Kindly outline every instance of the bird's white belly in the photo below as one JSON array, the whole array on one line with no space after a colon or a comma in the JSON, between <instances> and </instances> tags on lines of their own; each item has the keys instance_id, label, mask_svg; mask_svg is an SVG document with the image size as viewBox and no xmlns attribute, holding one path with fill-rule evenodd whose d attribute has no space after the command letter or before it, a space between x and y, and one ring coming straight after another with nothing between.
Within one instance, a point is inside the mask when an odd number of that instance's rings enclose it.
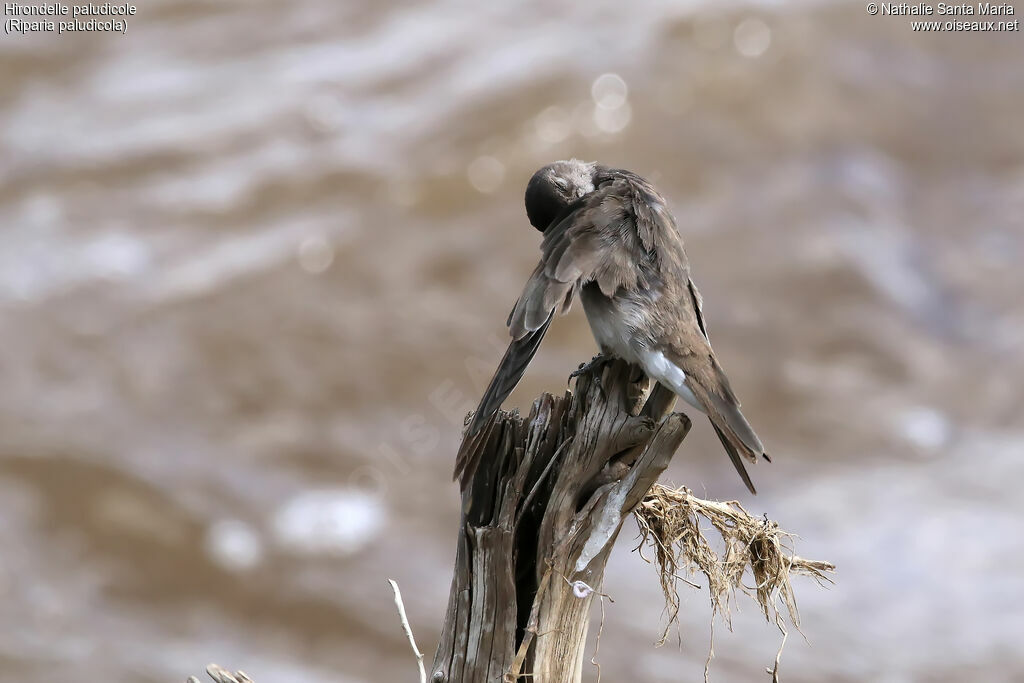
<instances>
[{"instance_id":1,"label":"bird's white belly","mask_svg":"<svg viewBox=\"0 0 1024 683\"><path fill-rule=\"evenodd\" d=\"M584 290L581 297L593 335L601 350L643 368L646 374L670 389L697 409L705 411L686 382L686 373L666 357L663 352L650 349L645 341L637 332L649 328L649 323L645 315L645 306L622 298L610 299L592 291Z\"/></svg>"},{"instance_id":2,"label":"bird's white belly","mask_svg":"<svg viewBox=\"0 0 1024 683\"><path fill-rule=\"evenodd\" d=\"M592 333L602 352L610 354L634 364L641 364L634 333L645 322L638 307L622 300L608 299L602 295L584 291L581 298Z\"/></svg>"}]
</instances>

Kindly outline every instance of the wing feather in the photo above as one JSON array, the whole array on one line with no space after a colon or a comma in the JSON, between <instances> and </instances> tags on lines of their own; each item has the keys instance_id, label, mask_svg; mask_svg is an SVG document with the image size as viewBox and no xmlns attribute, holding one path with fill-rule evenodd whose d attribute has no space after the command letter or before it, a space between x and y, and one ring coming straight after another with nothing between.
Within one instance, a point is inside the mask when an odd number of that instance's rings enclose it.
<instances>
[{"instance_id":1,"label":"wing feather","mask_svg":"<svg viewBox=\"0 0 1024 683\"><path fill-rule=\"evenodd\" d=\"M586 282L597 281L604 292L610 295L622 287L635 290L638 286L637 263L649 257L647 250L637 248L641 241L636 231L636 222L620 198L629 194L620 179L605 184L576 202L545 231L541 248L542 258L528 280L507 321L512 340L471 421L457 460L456 476L471 466L467 461L476 436L486 425L521 379L529 363L536 353L557 309L564 313L570 307L574 293Z\"/></svg>"},{"instance_id":2,"label":"wing feather","mask_svg":"<svg viewBox=\"0 0 1024 683\"><path fill-rule=\"evenodd\" d=\"M468 428L457 456L454 476L457 480L470 465L469 458L473 451L476 436L498 410L503 402L518 384L536 353L553 318L552 313L541 326L521 338L511 342L481 399Z\"/></svg>"},{"instance_id":3,"label":"wing feather","mask_svg":"<svg viewBox=\"0 0 1024 683\"><path fill-rule=\"evenodd\" d=\"M514 339L520 339L542 325L557 307L567 310L575 289L589 282L596 281L604 293L610 296L621 288L635 290L638 285L638 262L648 257L645 250L636 248L642 242L637 234L636 221L620 197L624 192L621 180L600 187L574 204L574 208L546 230L541 248L542 258L526 285L510 318L510 333Z\"/></svg>"}]
</instances>

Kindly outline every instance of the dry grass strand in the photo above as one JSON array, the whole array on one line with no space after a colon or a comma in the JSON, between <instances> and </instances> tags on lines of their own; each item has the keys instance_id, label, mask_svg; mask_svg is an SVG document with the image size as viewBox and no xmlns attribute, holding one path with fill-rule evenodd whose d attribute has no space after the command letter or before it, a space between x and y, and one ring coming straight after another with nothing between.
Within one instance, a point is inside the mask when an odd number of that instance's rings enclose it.
<instances>
[{"instance_id":1,"label":"dry grass strand","mask_svg":"<svg viewBox=\"0 0 1024 683\"><path fill-rule=\"evenodd\" d=\"M790 579L793 574L808 575L821 584L832 581L826 574L836 569L831 563L804 559L792 554L792 536L766 517L754 517L736 501L720 502L696 498L688 488L672 489L656 483L634 512L641 534L639 549L647 545L653 548L661 586L665 597L668 619L658 644L664 644L672 625L677 624L680 605L678 580L688 582L681 574L693 575L698 572L706 577L713 614L719 614L731 630L731 604L738 589L752 597L758 604L767 620L776 624L785 638L784 615L799 630L799 613ZM707 524L716 531L723 544L721 553L708 541ZM744 585L743 578L749 568L754 586ZM772 674L777 681L778 656Z\"/></svg>"}]
</instances>

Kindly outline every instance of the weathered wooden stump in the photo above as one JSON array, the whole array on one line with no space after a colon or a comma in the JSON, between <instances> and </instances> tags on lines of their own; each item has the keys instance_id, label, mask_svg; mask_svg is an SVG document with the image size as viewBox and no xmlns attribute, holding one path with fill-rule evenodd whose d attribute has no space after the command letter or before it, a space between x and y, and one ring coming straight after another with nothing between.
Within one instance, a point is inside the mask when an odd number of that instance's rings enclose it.
<instances>
[{"instance_id":1,"label":"weathered wooden stump","mask_svg":"<svg viewBox=\"0 0 1024 683\"><path fill-rule=\"evenodd\" d=\"M501 412L463 449L470 448L470 464L462 476L462 509L453 579L444 627L431 670L434 683L474 683L527 680L537 683L574 683L581 680L589 609L596 590L600 588L608 556L624 521L659 477L691 427L687 416L676 413L666 416L676 397L658 384L640 409L648 380L623 361L613 361L579 376L575 392L559 397L543 394L525 419L514 413Z\"/></svg>"},{"instance_id":2,"label":"weathered wooden stump","mask_svg":"<svg viewBox=\"0 0 1024 683\"><path fill-rule=\"evenodd\" d=\"M525 420L515 413L501 412L459 451L469 462L462 475L462 507L453 580L443 629L429 677L433 683L580 683L589 610L602 582L606 562L626 516L635 509L644 541L651 544L671 621L680 606L676 583L683 572L704 574L713 612L728 620L729 602L739 588L755 600L783 637L770 672L776 682L787 632L783 618L800 625L790 575L804 574L823 584L835 568L831 563L796 557L787 543L791 536L766 517L750 515L739 503L699 500L687 489L670 489L655 483L691 427L686 415L667 415L676 397L658 384L644 403L647 380L627 364L617 361L580 374L574 394L540 396ZM416 646L395 581L391 582L402 623L424 680L423 657ZM216 682L241 683L251 679L211 665L207 671ZM713 549L701 527L703 519L722 538L724 555ZM748 569L755 585L744 586L743 578Z\"/></svg>"}]
</instances>

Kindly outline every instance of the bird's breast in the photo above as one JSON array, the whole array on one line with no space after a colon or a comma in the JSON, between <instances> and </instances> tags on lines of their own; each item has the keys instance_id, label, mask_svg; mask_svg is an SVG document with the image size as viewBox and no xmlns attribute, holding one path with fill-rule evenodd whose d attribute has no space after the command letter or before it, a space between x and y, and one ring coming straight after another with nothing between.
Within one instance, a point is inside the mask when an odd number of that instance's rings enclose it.
<instances>
[{"instance_id":1,"label":"bird's breast","mask_svg":"<svg viewBox=\"0 0 1024 683\"><path fill-rule=\"evenodd\" d=\"M605 296L594 282L583 287L580 294L581 301L594 337L602 352L610 354L634 364L639 363L641 353L645 345L646 332L650 326L650 309L643 296L632 295L628 296L618 295L611 297Z\"/></svg>"}]
</instances>

